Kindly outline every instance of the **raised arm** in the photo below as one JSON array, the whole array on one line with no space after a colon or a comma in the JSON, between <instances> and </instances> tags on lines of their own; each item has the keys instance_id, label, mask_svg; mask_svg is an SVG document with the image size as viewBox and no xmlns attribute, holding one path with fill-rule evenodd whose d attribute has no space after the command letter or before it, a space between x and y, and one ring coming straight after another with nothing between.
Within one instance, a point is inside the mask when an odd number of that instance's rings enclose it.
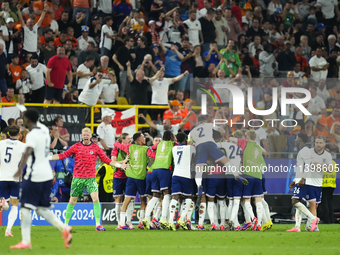
<instances>
[{"instance_id":1,"label":"raised arm","mask_svg":"<svg viewBox=\"0 0 340 255\"><path fill-rule=\"evenodd\" d=\"M168 49L164 46L163 42L164 36L162 36L159 41L159 44L162 49L163 53L166 54L167 50Z\"/></svg>"},{"instance_id":2,"label":"raised arm","mask_svg":"<svg viewBox=\"0 0 340 255\"><path fill-rule=\"evenodd\" d=\"M163 71L164 73L164 67L163 67L158 71L157 72L153 77L149 79L149 83L151 84L152 83L159 78L160 75Z\"/></svg>"},{"instance_id":3,"label":"raised arm","mask_svg":"<svg viewBox=\"0 0 340 255\"><path fill-rule=\"evenodd\" d=\"M210 58L213 50L215 49L210 45L210 49L208 53L204 58L205 61L209 61Z\"/></svg>"},{"instance_id":4,"label":"raised arm","mask_svg":"<svg viewBox=\"0 0 340 255\"><path fill-rule=\"evenodd\" d=\"M182 121L179 125L180 129L182 129L189 119L189 118L191 114L191 112L188 113L188 114Z\"/></svg>"},{"instance_id":5,"label":"raised arm","mask_svg":"<svg viewBox=\"0 0 340 255\"><path fill-rule=\"evenodd\" d=\"M151 121L147 119L144 115L145 114L140 113L142 114L137 115L141 118L144 119L145 122L152 128L157 129L157 128L156 124L155 124Z\"/></svg>"},{"instance_id":6,"label":"raised arm","mask_svg":"<svg viewBox=\"0 0 340 255\"><path fill-rule=\"evenodd\" d=\"M184 73L178 76L173 78L172 81L172 83L174 83L178 81L179 81L184 78L184 76L188 75L189 73L190 72L186 71Z\"/></svg>"},{"instance_id":7,"label":"raised arm","mask_svg":"<svg viewBox=\"0 0 340 255\"><path fill-rule=\"evenodd\" d=\"M102 78L97 78L94 82L90 83L89 88L92 89L93 88L102 81Z\"/></svg>"},{"instance_id":8,"label":"raised arm","mask_svg":"<svg viewBox=\"0 0 340 255\"><path fill-rule=\"evenodd\" d=\"M165 14L165 16L170 17L175 11L179 9L179 6L178 6L174 8Z\"/></svg>"},{"instance_id":9,"label":"raised arm","mask_svg":"<svg viewBox=\"0 0 340 255\"><path fill-rule=\"evenodd\" d=\"M222 58L219 63L215 68L213 71L213 75L216 76L217 73L220 68L221 65L225 62L226 62L225 65L228 66L228 63L226 59L224 58Z\"/></svg>"},{"instance_id":10,"label":"raised arm","mask_svg":"<svg viewBox=\"0 0 340 255\"><path fill-rule=\"evenodd\" d=\"M184 57L176 48L175 52L180 60L182 61L184 58Z\"/></svg>"},{"instance_id":11,"label":"raised arm","mask_svg":"<svg viewBox=\"0 0 340 255\"><path fill-rule=\"evenodd\" d=\"M74 153L75 155L75 149L74 149L76 145L71 146L67 151L66 151L60 154L53 155L49 157L49 160L55 161L57 160L61 160L69 157L73 155Z\"/></svg>"},{"instance_id":12,"label":"raised arm","mask_svg":"<svg viewBox=\"0 0 340 255\"><path fill-rule=\"evenodd\" d=\"M114 145L115 148L119 149L128 153L129 153L129 146L131 145L127 144L129 145L125 144L122 144L118 142L115 142Z\"/></svg>"},{"instance_id":13,"label":"raised arm","mask_svg":"<svg viewBox=\"0 0 340 255\"><path fill-rule=\"evenodd\" d=\"M44 8L38 21L36 24L39 28L44 18L47 11L48 6L45 2L44 7Z\"/></svg>"},{"instance_id":14,"label":"raised arm","mask_svg":"<svg viewBox=\"0 0 340 255\"><path fill-rule=\"evenodd\" d=\"M21 25L22 29L23 28L25 27L25 23L22 16L21 10L21 6L19 3L17 6L18 11L18 15Z\"/></svg>"},{"instance_id":15,"label":"raised arm","mask_svg":"<svg viewBox=\"0 0 340 255\"><path fill-rule=\"evenodd\" d=\"M131 65L129 61L126 63L127 69L127 75L130 82L132 82L134 80L131 70Z\"/></svg>"}]
</instances>

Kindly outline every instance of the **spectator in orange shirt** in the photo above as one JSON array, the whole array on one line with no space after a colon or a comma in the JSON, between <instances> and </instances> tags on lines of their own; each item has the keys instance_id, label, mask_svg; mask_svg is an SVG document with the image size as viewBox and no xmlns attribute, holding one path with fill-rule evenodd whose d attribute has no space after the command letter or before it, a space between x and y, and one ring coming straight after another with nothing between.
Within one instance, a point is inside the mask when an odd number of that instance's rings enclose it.
<instances>
[{"instance_id":1,"label":"spectator in orange shirt","mask_svg":"<svg viewBox=\"0 0 340 255\"><path fill-rule=\"evenodd\" d=\"M328 90L328 91L330 95L330 97L338 98L340 97L339 93L340 89L340 82L338 81L334 87Z\"/></svg>"},{"instance_id":2,"label":"spectator in orange shirt","mask_svg":"<svg viewBox=\"0 0 340 255\"><path fill-rule=\"evenodd\" d=\"M295 52L296 62L299 63L300 63L301 67L301 71L304 72L305 72L305 68L309 66L307 59L303 56L303 50L301 46L296 46Z\"/></svg>"},{"instance_id":3,"label":"spectator in orange shirt","mask_svg":"<svg viewBox=\"0 0 340 255\"><path fill-rule=\"evenodd\" d=\"M258 73L260 69L260 67L259 56L262 51L262 49L258 49L257 48L256 53L252 60L253 60L254 65L256 70L257 70Z\"/></svg>"},{"instance_id":4,"label":"spectator in orange shirt","mask_svg":"<svg viewBox=\"0 0 340 255\"><path fill-rule=\"evenodd\" d=\"M54 40L54 44L56 48L59 46L63 46L65 43L67 39L67 32L65 31L61 31L59 38L57 38Z\"/></svg>"},{"instance_id":5,"label":"spectator in orange shirt","mask_svg":"<svg viewBox=\"0 0 340 255\"><path fill-rule=\"evenodd\" d=\"M15 84L17 83L15 82L21 78L21 73L22 69L20 65L19 64L19 56L17 54L13 54L12 57L11 61L12 61L10 65L9 66L12 76L12 83Z\"/></svg>"},{"instance_id":6,"label":"spectator in orange shirt","mask_svg":"<svg viewBox=\"0 0 340 255\"><path fill-rule=\"evenodd\" d=\"M53 8L55 14L54 19L55 20L57 21L58 20L61 18L61 15L64 10L63 6L58 4L60 3L59 2L61 1L56 0L52 0Z\"/></svg>"},{"instance_id":7,"label":"spectator in orange shirt","mask_svg":"<svg viewBox=\"0 0 340 255\"><path fill-rule=\"evenodd\" d=\"M315 130L315 136L322 136L326 138L326 142L333 142L329 140L331 140L331 136L329 132L328 125L327 127L327 122L326 118L322 117L318 119L317 120L317 124ZM334 139L333 137L332 139Z\"/></svg>"},{"instance_id":8,"label":"spectator in orange shirt","mask_svg":"<svg viewBox=\"0 0 340 255\"><path fill-rule=\"evenodd\" d=\"M274 49L278 49L277 48L281 50L283 50L285 48L285 44L284 43L285 37L282 35L278 37L277 40L272 43L272 44L274 47Z\"/></svg>"},{"instance_id":9,"label":"spectator in orange shirt","mask_svg":"<svg viewBox=\"0 0 340 255\"><path fill-rule=\"evenodd\" d=\"M78 48L78 41L74 36L74 31L73 27L69 27L68 29L67 27L67 39L68 39L72 40L72 44L73 50L77 50Z\"/></svg>"},{"instance_id":10,"label":"spectator in orange shirt","mask_svg":"<svg viewBox=\"0 0 340 255\"><path fill-rule=\"evenodd\" d=\"M192 105L192 101L190 99L186 99L184 102L184 108L179 110L180 111L183 118L187 117L188 113L191 112L190 116L189 117L189 121L184 125L184 129L190 131L195 125L196 122L197 124L197 119L196 115L191 109Z\"/></svg>"},{"instance_id":11,"label":"spectator in orange shirt","mask_svg":"<svg viewBox=\"0 0 340 255\"><path fill-rule=\"evenodd\" d=\"M37 0L33 5L33 7L35 15L35 23L37 23L38 22L43 11L45 7L46 4L47 6L47 11L38 31L39 36L42 36L42 34L44 30L44 28L49 27L51 24L51 13L54 13L53 7L52 3L48 2L44 0Z\"/></svg>"},{"instance_id":12,"label":"spectator in orange shirt","mask_svg":"<svg viewBox=\"0 0 340 255\"><path fill-rule=\"evenodd\" d=\"M332 113L326 118L327 122L327 125L329 129L331 128L334 122L339 122L340 120L340 116L339 107L337 106L336 105L333 109Z\"/></svg>"},{"instance_id":13,"label":"spectator in orange shirt","mask_svg":"<svg viewBox=\"0 0 340 255\"><path fill-rule=\"evenodd\" d=\"M183 118L179 110L179 108L181 105L177 100L173 100L170 105L170 109L166 110L163 115L163 119L170 119L172 125L178 124L182 122Z\"/></svg>"},{"instance_id":14,"label":"spectator in orange shirt","mask_svg":"<svg viewBox=\"0 0 340 255\"><path fill-rule=\"evenodd\" d=\"M40 41L43 47L44 49L46 45L46 39L49 38L53 38L53 30L48 28L46 28L43 33L43 36L40 37Z\"/></svg>"},{"instance_id":15,"label":"spectator in orange shirt","mask_svg":"<svg viewBox=\"0 0 340 255\"><path fill-rule=\"evenodd\" d=\"M85 0L72 0L71 3L72 4L73 2L73 19L76 19L76 14L79 12L85 13L86 15L85 19L82 20L82 25L87 25L90 14L93 10L93 5L94 0L89 0L91 1Z\"/></svg>"},{"instance_id":16,"label":"spectator in orange shirt","mask_svg":"<svg viewBox=\"0 0 340 255\"><path fill-rule=\"evenodd\" d=\"M9 87L8 89L7 87L6 96L2 97L1 100L2 103L14 103L13 97L14 95L14 88ZM4 106L7 107L12 107L10 106Z\"/></svg>"}]
</instances>

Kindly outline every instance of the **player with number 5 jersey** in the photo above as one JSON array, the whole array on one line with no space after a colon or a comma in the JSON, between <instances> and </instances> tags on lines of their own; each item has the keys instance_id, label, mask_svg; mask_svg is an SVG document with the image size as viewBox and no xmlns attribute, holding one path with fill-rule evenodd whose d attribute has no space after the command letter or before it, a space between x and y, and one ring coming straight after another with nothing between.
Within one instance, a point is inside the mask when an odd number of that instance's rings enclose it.
<instances>
[{"instance_id":1,"label":"player with number 5 jersey","mask_svg":"<svg viewBox=\"0 0 340 255\"><path fill-rule=\"evenodd\" d=\"M19 192L20 187L19 185L20 179L14 176L17 170L22 156L24 152L26 147L24 143L18 141L20 128L15 125L8 128L8 134L10 135L10 139L0 141L0 207L0 211L9 209L9 204L11 205L11 209L8 218L8 222L6 231L4 236L13 236L11 230L14 223L16 219L18 214Z\"/></svg>"}]
</instances>

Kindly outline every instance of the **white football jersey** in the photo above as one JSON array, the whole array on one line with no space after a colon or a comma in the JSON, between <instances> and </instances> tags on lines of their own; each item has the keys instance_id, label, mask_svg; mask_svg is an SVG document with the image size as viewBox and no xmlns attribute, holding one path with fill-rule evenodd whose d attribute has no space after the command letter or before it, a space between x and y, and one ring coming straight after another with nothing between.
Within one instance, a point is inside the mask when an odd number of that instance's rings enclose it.
<instances>
[{"instance_id":1,"label":"white football jersey","mask_svg":"<svg viewBox=\"0 0 340 255\"><path fill-rule=\"evenodd\" d=\"M232 165L236 167L236 170L238 174L240 171L241 162L242 158L242 149L234 143L228 142L218 142L217 145L220 149L227 157Z\"/></svg>"},{"instance_id":2,"label":"white football jersey","mask_svg":"<svg viewBox=\"0 0 340 255\"><path fill-rule=\"evenodd\" d=\"M191 168L192 156L195 155L196 151L194 146L190 145L182 145L180 146L174 146L172 150L174 162L174 169L173 176L177 176L191 179Z\"/></svg>"},{"instance_id":3,"label":"white football jersey","mask_svg":"<svg viewBox=\"0 0 340 255\"><path fill-rule=\"evenodd\" d=\"M49 133L49 129L44 125L38 122L37 127L33 129L27 134L26 139L26 146L33 148L32 155L29 156L27 163L27 170L24 178L33 182L43 182L48 181L53 179L52 169L48 158L50 151L50 147L51 139Z\"/></svg>"},{"instance_id":4,"label":"white football jersey","mask_svg":"<svg viewBox=\"0 0 340 255\"><path fill-rule=\"evenodd\" d=\"M305 169L310 168L311 159L311 155L310 150L307 146L305 146L301 148L297 155L296 168L296 173L295 177L294 182L297 183L300 181L304 174Z\"/></svg>"},{"instance_id":5,"label":"white football jersey","mask_svg":"<svg viewBox=\"0 0 340 255\"><path fill-rule=\"evenodd\" d=\"M200 144L207 142L214 142L215 144L213 137L213 133L214 125L211 123L201 123L195 127L190 131L189 136L194 142L197 147Z\"/></svg>"},{"instance_id":6,"label":"white football jersey","mask_svg":"<svg viewBox=\"0 0 340 255\"><path fill-rule=\"evenodd\" d=\"M322 187L323 177L323 172L325 172L328 165L332 165L332 157L330 153L324 150L322 154L318 154L313 147L310 151L311 159L311 163L315 163L316 162L321 164L321 168L319 169L315 168L315 170L309 170L308 173L305 173L307 177L305 183L307 185L318 187Z\"/></svg>"},{"instance_id":7,"label":"white football jersey","mask_svg":"<svg viewBox=\"0 0 340 255\"><path fill-rule=\"evenodd\" d=\"M19 182L19 178L14 178L15 173L16 173L23 154L25 152L26 146L25 144L15 139L8 139L0 141L0 181L12 181Z\"/></svg>"}]
</instances>

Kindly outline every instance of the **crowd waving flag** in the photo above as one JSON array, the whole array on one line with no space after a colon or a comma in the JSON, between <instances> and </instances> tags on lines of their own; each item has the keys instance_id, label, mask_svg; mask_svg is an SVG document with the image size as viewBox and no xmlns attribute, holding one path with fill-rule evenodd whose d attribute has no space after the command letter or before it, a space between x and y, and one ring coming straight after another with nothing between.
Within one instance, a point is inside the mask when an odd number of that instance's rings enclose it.
<instances>
[{"instance_id":1,"label":"crowd waving flag","mask_svg":"<svg viewBox=\"0 0 340 255\"><path fill-rule=\"evenodd\" d=\"M102 115L104 116L108 114L112 115L112 120L111 124L116 130L116 136L120 136L123 133L128 133L131 137L135 132L136 128L135 117L135 107L129 109L124 111L120 111L114 110L107 108L102 108Z\"/></svg>"}]
</instances>

